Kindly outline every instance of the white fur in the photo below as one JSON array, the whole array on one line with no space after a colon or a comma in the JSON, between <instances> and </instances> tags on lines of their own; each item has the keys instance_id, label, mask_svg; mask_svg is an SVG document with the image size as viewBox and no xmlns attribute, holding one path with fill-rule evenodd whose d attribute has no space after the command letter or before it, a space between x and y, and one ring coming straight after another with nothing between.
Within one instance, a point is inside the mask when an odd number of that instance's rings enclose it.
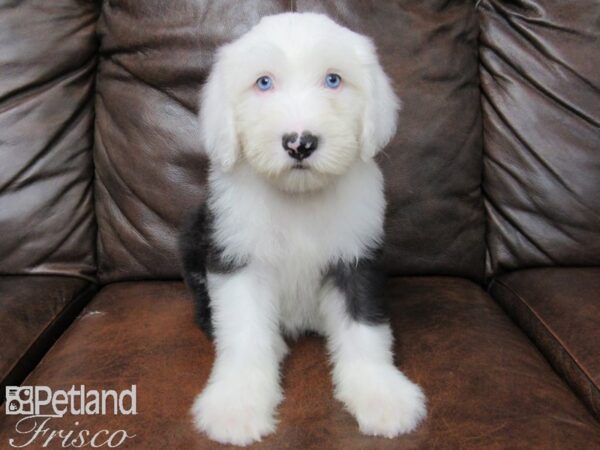
<instances>
[{"instance_id":1,"label":"white fur","mask_svg":"<svg viewBox=\"0 0 600 450\"><path fill-rule=\"evenodd\" d=\"M361 431L366 434L394 438L397 434L411 432L426 415L425 398L420 388L405 377L393 364L392 344L393 340L389 325L367 325L353 321L346 315L343 295L336 287L325 285L321 294L320 311L325 320L325 329L330 353L333 359L333 377L335 388L335 395L357 419Z\"/></svg>"},{"instance_id":2,"label":"white fur","mask_svg":"<svg viewBox=\"0 0 600 450\"><path fill-rule=\"evenodd\" d=\"M353 320L345 310L343 294L332 285L323 285L323 273L329 264L341 260L353 262L366 255L382 241L385 205L382 174L372 158L395 134L398 101L368 39L338 25L323 15L291 13L267 17L240 39L222 48L203 92L200 119L204 147L211 161L208 205L215 218L215 238L227 259L244 267L231 274L208 273L207 280L211 301L217 356L208 385L196 401L192 411L196 427L218 442L247 445L276 430L275 408L283 398L279 382L279 366L287 351L281 332L294 336L308 329L325 334L331 355L336 396L355 417L364 433L391 437L412 430L425 415L424 397L419 388L394 367L391 353L392 339L389 325L367 325ZM282 149L282 134L306 130L319 137L318 149L304 161L301 171L293 167L296 162ZM253 85L256 79L266 74L274 79L274 90L260 93ZM323 79L332 72L342 75L342 87L335 90L324 88Z\"/></svg>"}]
</instances>

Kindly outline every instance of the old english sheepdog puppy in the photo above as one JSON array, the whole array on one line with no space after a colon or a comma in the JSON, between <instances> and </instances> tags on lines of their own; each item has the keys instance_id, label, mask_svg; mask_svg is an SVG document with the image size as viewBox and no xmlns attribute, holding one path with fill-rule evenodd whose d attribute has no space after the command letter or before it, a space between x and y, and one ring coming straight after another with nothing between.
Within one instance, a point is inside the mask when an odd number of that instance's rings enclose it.
<instances>
[{"instance_id":1,"label":"old english sheepdog puppy","mask_svg":"<svg viewBox=\"0 0 600 450\"><path fill-rule=\"evenodd\" d=\"M288 350L283 335L294 336L308 330L324 334L331 357L335 395L356 419L363 434L391 437L413 430L425 415L424 393L393 365L392 332L382 310L376 259L382 244L385 203L382 174L373 158L394 136L399 103L369 39L337 24L322 14L288 13L267 17L239 39L219 49L215 63L202 94L200 121L202 144L211 162L206 205L198 210L182 234L180 242L185 278L195 297L198 322L214 340L217 355L209 381L191 408L195 426L216 442L247 445L276 430L276 406L283 400L279 367Z\"/></svg>"}]
</instances>

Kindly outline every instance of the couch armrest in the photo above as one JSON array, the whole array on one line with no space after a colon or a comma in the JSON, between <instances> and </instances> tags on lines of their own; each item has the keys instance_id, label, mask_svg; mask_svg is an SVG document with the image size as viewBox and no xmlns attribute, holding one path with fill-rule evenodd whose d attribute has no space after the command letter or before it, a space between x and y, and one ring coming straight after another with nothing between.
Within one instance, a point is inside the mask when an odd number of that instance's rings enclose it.
<instances>
[{"instance_id":1,"label":"couch armrest","mask_svg":"<svg viewBox=\"0 0 600 450\"><path fill-rule=\"evenodd\" d=\"M96 289L95 285L79 278L56 276L0 276L0 404L4 401L5 385L18 385L36 365L44 354L67 327L92 296Z\"/></svg>"},{"instance_id":2,"label":"couch armrest","mask_svg":"<svg viewBox=\"0 0 600 450\"><path fill-rule=\"evenodd\" d=\"M597 418L600 418L600 328L600 268L548 268L542 269L521 270L499 277L492 282L490 289L492 295L525 331L545 355L557 372L561 374L587 405Z\"/></svg>"}]
</instances>

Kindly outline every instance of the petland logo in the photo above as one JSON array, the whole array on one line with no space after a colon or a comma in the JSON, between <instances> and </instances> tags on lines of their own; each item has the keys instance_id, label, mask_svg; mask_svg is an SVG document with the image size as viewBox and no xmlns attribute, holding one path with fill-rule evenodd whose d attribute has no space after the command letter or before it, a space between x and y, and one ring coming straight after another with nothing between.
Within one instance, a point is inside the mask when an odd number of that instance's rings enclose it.
<instances>
[{"instance_id":1,"label":"petland logo","mask_svg":"<svg viewBox=\"0 0 600 450\"><path fill-rule=\"evenodd\" d=\"M9 445L14 448L23 448L33 444L46 448L51 444L78 448L88 446L95 448L105 447L114 448L118 447L128 439L134 438L136 434L130 435L124 430L113 431L102 429L95 432L81 427L79 420L75 420L71 429L54 429L52 420L61 418L65 415L77 416L98 415L137 415L137 406L136 385L122 391L86 389L84 385L73 386L68 390L53 390L46 386L6 386L6 415L24 415L15 425L15 431L21 437L9 439Z\"/></svg>"}]
</instances>

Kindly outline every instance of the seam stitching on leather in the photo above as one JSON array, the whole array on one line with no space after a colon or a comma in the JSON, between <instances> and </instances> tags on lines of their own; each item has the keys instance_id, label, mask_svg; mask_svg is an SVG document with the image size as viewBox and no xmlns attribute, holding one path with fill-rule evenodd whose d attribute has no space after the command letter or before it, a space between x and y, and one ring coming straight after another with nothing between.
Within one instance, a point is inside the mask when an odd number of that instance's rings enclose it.
<instances>
[{"instance_id":1,"label":"seam stitching on leather","mask_svg":"<svg viewBox=\"0 0 600 450\"><path fill-rule=\"evenodd\" d=\"M501 286L511 293L514 296L527 308L549 334L565 351L565 352L573 362L586 377L592 386L594 386L600 394L600 386L597 385L591 376L560 338L554 333L550 327L522 297L517 292L502 281L496 280L496 284Z\"/></svg>"}]
</instances>

